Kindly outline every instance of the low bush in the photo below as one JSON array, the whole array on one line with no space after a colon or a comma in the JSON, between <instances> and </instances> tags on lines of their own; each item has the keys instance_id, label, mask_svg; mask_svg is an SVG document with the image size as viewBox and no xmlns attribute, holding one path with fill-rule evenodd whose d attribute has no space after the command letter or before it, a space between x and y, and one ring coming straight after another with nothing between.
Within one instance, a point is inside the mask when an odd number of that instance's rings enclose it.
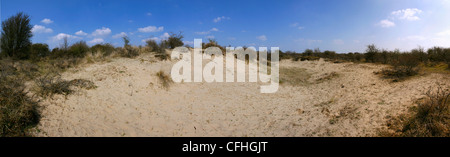
<instances>
[{"instance_id":1,"label":"low bush","mask_svg":"<svg viewBox=\"0 0 450 157\"><path fill-rule=\"evenodd\" d=\"M60 76L56 76L52 74L48 74L35 80L35 81L37 88L35 92L36 92L36 94L44 98L50 97L50 98L54 96L56 94L60 94L66 96L72 93L73 93L73 91L70 87L70 82L65 80L62 80Z\"/></svg>"},{"instance_id":2,"label":"low bush","mask_svg":"<svg viewBox=\"0 0 450 157\"><path fill-rule=\"evenodd\" d=\"M425 98L418 101L418 106L411 108L409 113L403 114L388 121L387 125L388 129L380 132L380 136L387 136L410 137L450 137L450 95L449 88L445 89L441 87L437 87L439 88L434 92L430 90L425 94L426 96Z\"/></svg>"},{"instance_id":3,"label":"low bush","mask_svg":"<svg viewBox=\"0 0 450 157\"><path fill-rule=\"evenodd\" d=\"M50 55L50 51L47 44L38 44L40 43L31 45L30 54L30 60L34 61L38 61Z\"/></svg>"},{"instance_id":4,"label":"low bush","mask_svg":"<svg viewBox=\"0 0 450 157\"><path fill-rule=\"evenodd\" d=\"M115 50L115 47L113 45L109 44L97 44L93 46L90 48L90 52L91 51L93 55L97 53L99 53L104 57L111 55Z\"/></svg>"},{"instance_id":5,"label":"low bush","mask_svg":"<svg viewBox=\"0 0 450 157\"><path fill-rule=\"evenodd\" d=\"M36 94L44 98L49 97L51 98L56 94L67 96L73 93L75 91L70 87L75 87L87 89L94 89L97 87L93 82L86 80L80 79L76 79L71 81L63 80L59 75L55 74L49 74L35 80L36 86L37 87L35 90Z\"/></svg>"},{"instance_id":6,"label":"low bush","mask_svg":"<svg viewBox=\"0 0 450 157\"><path fill-rule=\"evenodd\" d=\"M70 57L74 57L81 58L86 56L86 54L90 49L90 48L86 43L85 41L80 41L76 43L69 47L68 54L66 54Z\"/></svg>"},{"instance_id":7,"label":"low bush","mask_svg":"<svg viewBox=\"0 0 450 157\"><path fill-rule=\"evenodd\" d=\"M172 33L168 39L167 42L168 47L171 49L173 49L177 47L183 46L184 44L182 40L184 38L182 34L180 33L181 34L176 34Z\"/></svg>"},{"instance_id":8,"label":"low bush","mask_svg":"<svg viewBox=\"0 0 450 157\"><path fill-rule=\"evenodd\" d=\"M24 80L23 76L18 78L16 69L10 63L6 63L2 60L0 63L0 71L1 69L0 78L0 137L23 136L31 136L29 133L29 129L37 125L40 119L40 115L38 109L37 103L27 96L27 92L25 91Z\"/></svg>"}]
</instances>

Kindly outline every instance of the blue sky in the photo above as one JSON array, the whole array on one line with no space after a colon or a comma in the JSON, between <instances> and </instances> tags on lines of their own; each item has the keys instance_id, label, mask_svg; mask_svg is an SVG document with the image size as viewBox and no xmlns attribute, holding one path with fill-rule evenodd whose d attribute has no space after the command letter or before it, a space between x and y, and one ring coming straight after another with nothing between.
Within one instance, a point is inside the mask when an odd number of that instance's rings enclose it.
<instances>
[{"instance_id":1,"label":"blue sky","mask_svg":"<svg viewBox=\"0 0 450 157\"><path fill-rule=\"evenodd\" d=\"M208 1L190 0L66 0L1 0L1 21L21 11L31 15L34 35L32 39L34 43L47 43L52 48L61 44L63 37L68 37L70 42L83 40L92 45L98 43L110 43L116 46L123 46L121 36L126 35L130 37L132 45L145 45L144 41L148 39L160 40L166 38L167 34L172 32L176 33L183 32L185 44L192 44L195 38L201 38L205 41L209 38L215 38L221 45L244 46L255 46L280 47L281 50L292 50L300 52L308 48L319 48L323 50L334 50L338 52L363 52L368 44L376 44L379 48L409 50L421 46L427 48L434 46L450 47L450 0L286 0L282 1L248 0Z\"/></svg>"}]
</instances>

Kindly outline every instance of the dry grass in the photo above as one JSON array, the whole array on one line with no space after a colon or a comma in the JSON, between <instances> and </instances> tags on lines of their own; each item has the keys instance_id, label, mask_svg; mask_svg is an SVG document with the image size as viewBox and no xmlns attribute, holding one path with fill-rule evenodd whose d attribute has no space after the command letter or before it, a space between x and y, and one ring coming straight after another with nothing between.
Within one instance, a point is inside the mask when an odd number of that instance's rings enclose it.
<instances>
[{"instance_id":1,"label":"dry grass","mask_svg":"<svg viewBox=\"0 0 450 157\"><path fill-rule=\"evenodd\" d=\"M317 79L316 78L316 83L320 83L331 80L340 76L337 72L333 72L329 73L326 73L321 77Z\"/></svg>"},{"instance_id":2,"label":"dry grass","mask_svg":"<svg viewBox=\"0 0 450 157\"><path fill-rule=\"evenodd\" d=\"M44 98L50 97L51 98L56 94L67 96L73 93L74 91L72 87L77 87L87 89L92 89L96 88L96 87L93 82L86 80L80 79L76 79L71 81L63 80L59 75L55 74L50 74L39 78L35 80L36 85L35 92L38 95Z\"/></svg>"},{"instance_id":3,"label":"dry grass","mask_svg":"<svg viewBox=\"0 0 450 157\"><path fill-rule=\"evenodd\" d=\"M18 77L18 73L16 68L14 68L13 64L7 61L2 60L0 63L0 125L0 137L23 136L30 136L28 132L29 129L38 124L40 117L37 107L37 103L27 96L27 93L25 89L24 82L25 81L23 77Z\"/></svg>"},{"instance_id":4,"label":"dry grass","mask_svg":"<svg viewBox=\"0 0 450 157\"><path fill-rule=\"evenodd\" d=\"M306 69L300 68L280 68L280 83L282 84L286 84L294 86L302 86L307 85L309 84L308 80L311 76L311 74L307 72L306 73Z\"/></svg>"},{"instance_id":5,"label":"dry grass","mask_svg":"<svg viewBox=\"0 0 450 157\"><path fill-rule=\"evenodd\" d=\"M409 113L403 114L388 121L387 125L388 129L386 130L382 130L379 134L380 136L399 137L450 137L450 93L449 88L438 87L438 89L434 90L430 90L426 93L426 97L418 101L418 106L411 108Z\"/></svg>"},{"instance_id":6,"label":"dry grass","mask_svg":"<svg viewBox=\"0 0 450 157\"><path fill-rule=\"evenodd\" d=\"M373 72L377 75L381 75L381 77L385 79L392 80L392 82L397 82L405 80L419 74L419 68L409 68L401 66L399 67L386 68L378 72Z\"/></svg>"},{"instance_id":7,"label":"dry grass","mask_svg":"<svg viewBox=\"0 0 450 157\"><path fill-rule=\"evenodd\" d=\"M156 73L156 75L158 78L159 83L161 84L163 88L167 90L173 82L170 76L166 74L162 71L158 71L160 72Z\"/></svg>"}]
</instances>

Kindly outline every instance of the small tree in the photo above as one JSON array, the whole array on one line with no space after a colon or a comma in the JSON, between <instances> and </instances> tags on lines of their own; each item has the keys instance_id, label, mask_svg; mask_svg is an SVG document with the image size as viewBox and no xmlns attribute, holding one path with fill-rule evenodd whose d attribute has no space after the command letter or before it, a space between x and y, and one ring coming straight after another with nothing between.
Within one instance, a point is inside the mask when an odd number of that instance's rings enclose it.
<instances>
[{"instance_id":1,"label":"small tree","mask_svg":"<svg viewBox=\"0 0 450 157\"><path fill-rule=\"evenodd\" d=\"M167 41L168 43L169 48L173 49L177 47L183 46L184 44L182 40L184 38L182 34L183 33L176 34L172 33L168 39Z\"/></svg>"},{"instance_id":2,"label":"small tree","mask_svg":"<svg viewBox=\"0 0 450 157\"><path fill-rule=\"evenodd\" d=\"M129 37L125 36L123 37L122 38L124 42L124 48L125 48L129 47L129 43L130 43Z\"/></svg>"},{"instance_id":3,"label":"small tree","mask_svg":"<svg viewBox=\"0 0 450 157\"><path fill-rule=\"evenodd\" d=\"M33 36L31 31L32 29L29 16L21 12L13 16L2 22L1 43L1 47L2 53L1 55L18 59L27 59L29 56L29 52L31 44L30 38Z\"/></svg>"},{"instance_id":4,"label":"small tree","mask_svg":"<svg viewBox=\"0 0 450 157\"><path fill-rule=\"evenodd\" d=\"M375 61L375 59L378 53L379 53L379 49L377 48L376 47L373 43L372 45L368 45L366 51L365 55L364 53L365 57L367 63L368 62L374 63Z\"/></svg>"}]
</instances>

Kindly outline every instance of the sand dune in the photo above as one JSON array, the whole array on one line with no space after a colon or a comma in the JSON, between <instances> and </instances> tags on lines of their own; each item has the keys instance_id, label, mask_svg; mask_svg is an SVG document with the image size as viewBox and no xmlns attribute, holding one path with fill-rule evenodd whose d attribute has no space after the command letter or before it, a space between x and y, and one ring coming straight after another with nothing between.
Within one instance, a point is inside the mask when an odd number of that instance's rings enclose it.
<instances>
[{"instance_id":1,"label":"sand dune","mask_svg":"<svg viewBox=\"0 0 450 157\"><path fill-rule=\"evenodd\" d=\"M135 59L115 58L110 62L89 64L66 72L62 74L64 79L86 79L94 82L98 88L90 90L82 90L75 94L67 97L61 96L56 96L52 99L42 100L42 118L38 127L40 131L37 136L166 136L172 137L189 136L265 136L374 136L386 121L389 116L393 116L406 111L407 107L413 105L413 101L418 98L431 86L436 86L436 82L450 84L448 76L437 74L430 74L413 78L402 82L394 83L381 79L372 73L384 67L383 65L343 63L337 64L322 61L308 61L296 62L284 60L280 62L280 68L302 69L308 77L304 77L303 84L295 85L285 83L281 84L278 92L273 94L260 94L258 83L187 83L173 84L166 90L160 84L156 75L158 71L162 70L169 74L172 66L175 62L167 61L158 61L150 54L144 54Z\"/></svg>"}]
</instances>

